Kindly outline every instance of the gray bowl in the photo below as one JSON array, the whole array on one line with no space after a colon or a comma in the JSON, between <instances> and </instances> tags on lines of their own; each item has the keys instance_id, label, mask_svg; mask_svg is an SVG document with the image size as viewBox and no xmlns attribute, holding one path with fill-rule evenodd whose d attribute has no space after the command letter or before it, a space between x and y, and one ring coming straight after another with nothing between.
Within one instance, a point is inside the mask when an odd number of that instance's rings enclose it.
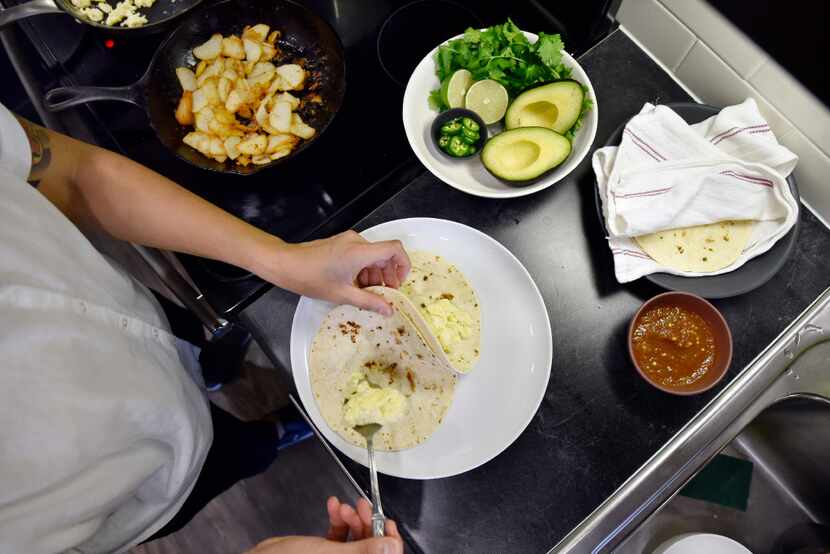
<instances>
[{"instance_id":1,"label":"gray bowl","mask_svg":"<svg viewBox=\"0 0 830 554\"><path fill-rule=\"evenodd\" d=\"M439 114L434 120L431 126L430 136L437 150L445 157L452 160L463 160L479 155L488 137L487 127L479 115L470 110L462 108L453 108ZM466 156L460 157L453 156L446 152L439 146L438 142L441 136L440 128L447 122L460 117L468 117L478 123L480 130L480 139L472 145L476 148L475 152Z\"/></svg>"}]
</instances>

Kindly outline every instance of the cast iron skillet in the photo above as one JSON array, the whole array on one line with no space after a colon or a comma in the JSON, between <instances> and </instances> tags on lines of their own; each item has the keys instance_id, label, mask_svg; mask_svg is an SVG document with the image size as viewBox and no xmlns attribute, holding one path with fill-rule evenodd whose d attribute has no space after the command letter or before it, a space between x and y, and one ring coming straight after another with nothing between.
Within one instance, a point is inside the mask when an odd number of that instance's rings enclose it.
<instances>
[{"instance_id":1,"label":"cast iron skillet","mask_svg":"<svg viewBox=\"0 0 830 554\"><path fill-rule=\"evenodd\" d=\"M163 30L171 20L191 10L202 2L202 0L156 0L155 4L149 9L139 9L140 13L144 14L148 20L147 24L139 27L130 28L118 26L109 26L102 23L95 23L77 14L78 10L73 6L70 0L31 0L29 2L0 11L0 29L9 24L35 15L51 13L67 13L83 24L103 30L113 34L119 34L130 33L134 35L149 34Z\"/></svg>"},{"instance_id":2,"label":"cast iron skillet","mask_svg":"<svg viewBox=\"0 0 830 554\"><path fill-rule=\"evenodd\" d=\"M249 175L293 158L318 140L341 106L345 91L345 58L340 40L329 24L306 8L289 0L227 0L189 14L184 20L158 48L146 73L134 84L122 87L60 87L45 93L45 105L51 112L92 101L113 100L131 103L145 110L150 124L160 141L180 158L202 169L230 174ZM230 161L219 163L204 156L181 141L191 129L180 126L173 116L182 92L175 70L179 66L195 67L196 61L191 50L208 40L213 33L240 34L244 26L264 23L283 34L277 43L284 58L272 60L275 64L284 63L303 57L315 92L322 98L320 103L305 103L299 112L304 121L317 131L314 137L299 144L290 155L264 165L237 166Z\"/></svg>"},{"instance_id":3,"label":"cast iron skillet","mask_svg":"<svg viewBox=\"0 0 830 554\"><path fill-rule=\"evenodd\" d=\"M800 223L800 213L795 224L787 234L783 237L769 250L763 254L750 260L739 268L731 272L718 275L699 277L686 277L663 273L646 274L646 279L668 290L685 291L707 298L715 299L731 297L746 293L763 285L779 271L794 249ZM670 103L666 104L691 125L719 113L720 109L709 105L690 103ZM610 137L603 146L617 146L621 140L627 120ZM607 233L597 186L594 187L597 211L603 230ZM798 204L799 196L796 182L792 174L787 179L791 191Z\"/></svg>"}]
</instances>

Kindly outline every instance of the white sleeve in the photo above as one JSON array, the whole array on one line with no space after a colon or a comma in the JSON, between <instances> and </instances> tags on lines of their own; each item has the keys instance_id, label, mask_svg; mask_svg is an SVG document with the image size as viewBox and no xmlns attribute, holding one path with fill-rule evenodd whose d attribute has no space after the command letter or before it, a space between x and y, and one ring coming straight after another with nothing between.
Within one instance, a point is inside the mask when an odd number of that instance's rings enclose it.
<instances>
[{"instance_id":1,"label":"white sleeve","mask_svg":"<svg viewBox=\"0 0 830 554\"><path fill-rule=\"evenodd\" d=\"M0 104L0 168L24 180L28 178L31 167L31 151L28 139L22 127L10 111Z\"/></svg>"}]
</instances>

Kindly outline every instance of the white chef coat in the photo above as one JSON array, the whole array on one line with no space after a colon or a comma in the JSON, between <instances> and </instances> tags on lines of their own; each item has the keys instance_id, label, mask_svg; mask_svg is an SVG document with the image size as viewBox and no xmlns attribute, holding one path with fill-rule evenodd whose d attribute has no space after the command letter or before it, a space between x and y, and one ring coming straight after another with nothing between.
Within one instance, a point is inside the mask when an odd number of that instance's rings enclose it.
<instances>
[{"instance_id":1,"label":"white chef coat","mask_svg":"<svg viewBox=\"0 0 830 554\"><path fill-rule=\"evenodd\" d=\"M81 553L122 552L152 535L173 517L190 492L204 463L212 438L209 410L203 390L186 368L195 369L194 349L171 335L165 316L148 291L92 247L84 235L26 180L32 160L26 136L14 117L0 104L0 554Z\"/></svg>"}]
</instances>

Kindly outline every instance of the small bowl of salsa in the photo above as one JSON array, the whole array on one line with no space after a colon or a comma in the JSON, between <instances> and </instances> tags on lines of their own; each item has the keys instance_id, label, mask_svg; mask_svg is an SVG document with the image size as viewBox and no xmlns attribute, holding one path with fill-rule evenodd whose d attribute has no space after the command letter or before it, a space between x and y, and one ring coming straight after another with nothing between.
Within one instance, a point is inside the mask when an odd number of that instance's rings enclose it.
<instances>
[{"instance_id":1,"label":"small bowl of salsa","mask_svg":"<svg viewBox=\"0 0 830 554\"><path fill-rule=\"evenodd\" d=\"M635 315L629 327L628 344L630 356L638 372L650 384L667 393L679 395L693 395L711 389L722 379L730 365L732 354L732 337L726 321L714 306L699 296L683 292L668 292L656 296L645 302Z\"/></svg>"}]
</instances>

